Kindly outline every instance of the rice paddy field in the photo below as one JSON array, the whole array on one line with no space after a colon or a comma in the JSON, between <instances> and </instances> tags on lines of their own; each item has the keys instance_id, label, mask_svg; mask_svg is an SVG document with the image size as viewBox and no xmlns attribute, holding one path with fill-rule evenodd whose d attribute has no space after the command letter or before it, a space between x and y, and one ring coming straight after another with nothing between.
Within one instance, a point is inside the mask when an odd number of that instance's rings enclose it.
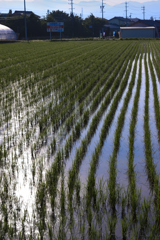
<instances>
[{"instance_id":1,"label":"rice paddy field","mask_svg":"<svg viewBox=\"0 0 160 240\"><path fill-rule=\"evenodd\" d=\"M160 239L160 41L154 40L96 41L28 42L1 44L0 49L0 239L12 239L16 240L25 239L44 239L48 240L55 239L97 239Z\"/></svg>"}]
</instances>

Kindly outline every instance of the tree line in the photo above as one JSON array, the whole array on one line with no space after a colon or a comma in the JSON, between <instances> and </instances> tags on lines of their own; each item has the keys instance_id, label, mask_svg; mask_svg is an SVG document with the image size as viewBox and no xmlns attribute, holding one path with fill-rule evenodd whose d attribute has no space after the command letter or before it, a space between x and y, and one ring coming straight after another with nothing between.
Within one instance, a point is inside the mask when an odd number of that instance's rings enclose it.
<instances>
[{"instance_id":1,"label":"tree line","mask_svg":"<svg viewBox=\"0 0 160 240\"><path fill-rule=\"evenodd\" d=\"M104 26L107 22L107 20L105 19L98 18L96 17L92 14L83 20L82 18L76 15L70 15L62 11L56 10L58 11L53 11L49 13L46 17L41 18L33 13L30 14L30 16L27 16L27 35L29 39L36 38L49 38L49 33L47 33L47 22L64 22L64 32L62 33L62 37L64 38L77 37L99 37L100 33L104 31ZM9 27L19 34L19 39L23 39L25 35L24 18L24 16L20 16L15 17L12 17L1 20L0 23L5 25ZM52 33L52 37L55 38L59 38L59 33Z\"/></svg>"}]
</instances>

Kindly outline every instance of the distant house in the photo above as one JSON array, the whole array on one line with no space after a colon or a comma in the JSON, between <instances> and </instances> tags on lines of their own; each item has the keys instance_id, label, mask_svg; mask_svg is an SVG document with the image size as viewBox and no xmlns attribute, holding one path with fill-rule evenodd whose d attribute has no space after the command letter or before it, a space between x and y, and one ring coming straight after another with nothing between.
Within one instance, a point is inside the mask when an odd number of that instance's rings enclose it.
<instances>
[{"instance_id":1,"label":"distant house","mask_svg":"<svg viewBox=\"0 0 160 240\"><path fill-rule=\"evenodd\" d=\"M134 23L140 20L139 18L130 18L131 22Z\"/></svg>"},{"instance_id":2,"label":"distant house","mask_svg":"<svg viewBox=\"0 0 160 240\"><path fill-rule=\"evenodd\" d=\"M115 17L109 20L108 21L109 25L110 24L121 26L129 26L127 25L131 24L132 21L130 19L121 17Z\"/></svg>"},{"instance_id":3,"label":"distant house","mask_svg":"<svg viewBox=\"0 0 160 240\"><path fill-rule=\"evenodd\" d=\"M6 13L0 13L0 18L5 20L6 19L11 19L15 17L19 17L19 18L23 17L25 12L23 11L18 11L16 10L13 14L11 13L12 14ZM26 16L30 17L31 14L33 14L38 17L40 18L41 17L35 14L31 11L26 11Z\"/></svg>"},{"instance_id":4,"label":"distant house","mask_svg":"<svg viewBox=\"0 0 160 240\"><path fill-rule=\"evenodd\" d=\"M136 22L129 25L129 27L155 27L155 37L160 37L160 21L156 20L158 21L148 20L140 20Z\"/></svg>"},{"instance_id":5,"label":"distant house","mask_svg":"<svg viewBox=\"0 0 160 240\"><path fill-rule=\"evenodd\" d=\"M11 15L14 16L23 16L25 13L25 11L17 11L17 10ZM35 14L31 11L26 11L26 16L28 16L28 17L32 14L36 15L37 17L41 17Z\"/></svg>"}]
</instances>

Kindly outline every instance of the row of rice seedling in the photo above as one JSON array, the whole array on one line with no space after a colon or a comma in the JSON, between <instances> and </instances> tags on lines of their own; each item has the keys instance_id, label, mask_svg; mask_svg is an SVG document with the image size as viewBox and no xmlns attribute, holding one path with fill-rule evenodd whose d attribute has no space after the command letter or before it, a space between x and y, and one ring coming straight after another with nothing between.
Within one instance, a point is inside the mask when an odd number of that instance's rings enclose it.
<instances>
[{"instance_id":1,"label":"row of rice seedling","mask_svg":"<svg viewBox=\"0 0 160 240\"><path fill-rule=\"evenodd\" d=\"M90 109L92 113L93 111L93 103L91 103L91 107L86 110L85 111L79 122L77 122L75 126L75 131L73 128L72 134L72 138L70 135L69 140L65 146L65 150L68 154L70 149L71 151L71 144L72 140L74 142L79 136L80 132L86 125L88 121L90 113ZM99 100L101 98L102 101L104 94L104 90L107 93L111 86L114 81L113 79L114 79L116 75L109 77L108 81L107 81L102 89L98 94L97 97L95 93L95 92L98 87L99 90L99 86L97 85L101 84L101 79L100 79L98 84L96 85L96 89L92 91L94 91L94 97L95 95L94 102L96 98L97 99ZM105 75L107 78L107 74L104 74L102 77L103 82L105 78ZM77 120L75 119L71 119L72 125L73 127L73 123ZM117 67L117 73L120 68L121 67ZM95 103L94 105L94 110L96 110ZM69 124L67 120L67 129ZM120 62L121 63L117 66L121 66L122 63ZM78 134L76 134L77 130L78 128ZM92 98L89 99L92 100ZM70 127L71 129L71 126Z\"/></svg>"},{"instance_id":2,"label":"row of rice seedling","mask_svg":"<svg viewBox=\"0 0 160 240\"><path fill-rule=\"evenodd\" d=\"M71 121L73 122L73 114L71 117ZM80 107L83 106L83 102L81 106L80 104ZM81 108L80 111L81 112L82 112ZM75 119L74 120L75 122Z\"/></svg>"},{"instance_id":3,"label":"row of rice seedling","mask_svg":"<svg viewBox=\"0 0 160 240\"><path fill-rule=\"evenodd\" d=\"M64 46L64 55L57 60L57 67L47 68L45 72L44 68L31 75L26 74L27 78L9 85L4 92L0 91L1 105L1 111L4 116L1 130L4 135L1 139L0 156L1 168L5 174L0 171L1 184L8 187L2 188L0 192L0 201L1 205L0 212L0 235L2 239L41 239L75 239L101 239L116 238L116 234L124 239L149 237L153 239L158 236L159 210L158 200L159 192L159 183L155 180L154 192L155 196L155 205L147 200L141 203L136 187L136 175L134 171L134 162L130 161L128 172L131 177L129 188L126 192L120 189L116 180L116 160L119 149L124 121L134 85L139 53L139 49L144 43L138 44L134 41L110 42L103 41L103 47L99 42L89 45L88 52L82 52L88 47L88 43L84 46L77 44L79 56L75 56L77 50L72 50L73 59L65 58L70 50L71 46ZM113 167L107 185L96 186L95 179L100 153L113 120L122 99L123 105L119 116L114 138L114 148L112 153ZM107 117L100 133L100 140L96 147L90 162L90 170L84 193L78 175L80 167L86 153L93 151L89 147L102 117ZM35 203L30 216L29 210L25 211L22 203L23 197L18 198L16 203L15 197L20 185L29 183L33 196L31 201ZM70 162L73 155L75 146L78 146L68 178L65 175L66 171L65 167L66 161ZM46 59L48 51L46 44L41 56L40 48L33 50L38 53L38 60L43 55L42 61ZM130 144L132 159L134 161L134 145L136 132L134 126L133 135ZM53 129L52 110L55 110L58 123L57 128ZM51 49L49 62L55 54L59 55L60 47ZM41 135L38 125L47 115L47 121L42 127ZM111 201L111 192L114 188L116 192L116 201ZM141 68L142 54L140 60L140 69L135 98L139 99L137 94ZM135 127L137 120L137 113L131 119L130 127L135 119ZM155 60L151 59L154 75L155 73ZM83 78L89 82L91 78L95 78L90 86ZM30 50L28 47L28 60L24 62L24 65L29 63L29 54ZM94 45L96 49L92 55L90 51ZM136 196L132 196L131 191L134 187ZM9 63L19 63L16 58ZM5 204L3 196L8 193ZM78 95L78 88L82 91L82 95ZM115 181L109 187L110 179ZM121 214L112 210L119 210L120 205ZM139 103L138 99L133 108ZM47 162L47 155L51 161ZM148 220L151 214L152 221ZM109 55L104 57L106 51ZM70 69L68 63L72 63ZM12 204L12 211L9 209ZM117 54L113 51L117 49ZM58 73L61 68L62 72Z\"/></svg>"},{"instance_id":4,"label":"row of rice seedling","mask_svg":"<svg viewBox=\"0 0 160 240\"><path fill-rule=\"evenodd\" d=\"M50 68L57 64L59 64L65 62L71 58L72 59L74 55L74 48L71 47L72 50L70 51L64 51L61 57L56 58L56 54L53 59L53 53L52 55L51 53L49 58L49 54L46 53L46 56L43 58L40 56L41 61L40 62L36 53L34 56L30 54L32 60L28 59L30 60L24 61L24 58L20 63L20 64L10 66L3 69L2 68L1 75L1 87L3 87L7 85L11 80L13 81L18 80L17 77L21 78L22 76L27 77L28 74L29 76L29 73L34 73L39 72L43 69L48 68ZM79 53L84 54L80 46L79 50L78 52L78 48L76 52L78 55ZM89 51L91 46L89 46L86 51L86 52ZM5 81L3 81L4 76L6 77ZM93 43L93 47L94 45L96 43ZM59 57L59 52L58 55Z\"/></svg>"},{"instance_id":5,"label":"row of rice seedling","mask_svg":"<svg viewBox=\"0 0 160 240\"><path fill-rule=\"evenodd\" d=\"M154 185L155 175L156 175L154 163L153 164L152 150L151 137L149 125L149 75L147 65L146 54L145 56L145 63L146 81L146 88L145 103L145 107L144 124L145 134L144 138L145 144L145 151L147 167L148 177L149 181L151 185L151 187L152 189Z\"/></svg>"},{"instance_id":6,"label":"row of rice seedling","mask_svg":"<svg viewBox=\"0 0 160 240\"><path fill-rule=\"evenodd\" d=\"M154 100L154 105L156 120L158 132L159 142L160 140L160 115L159 106L160 108L159 104L159 100L157 88L156 80L154 71L150 56L149 54L149 64L152 80L153 84Z\"/></svg>"},{"instance_id":7,"label":"row of rice seedling","mask_svg":"<svg viewBox=\"0 0 160 240\"><path fill-rule=\"evenodd\" d=\"M134 218L133 221L130 217L126 216L125 211L127 211L127 215L130 210L128 208L130 208L128 205L127 209L127 210L125 209L128 199L126 199L131 197L129 195L127 198L128 193L130 194L130 191L126 194L125 192L123 197L122 195L122 200L120 200L122 204L122 221L121 219L122 227L122 233L123 239L127 239L130 237L127 237L131 230L131 224L133 228L133 239L140 233L139 237L147 236L146 232L147 232L149 224L150 224L148 219L149 215L150 207L150 201L146 200L145 199L143 204L137 209L137 212L138 224L136 225L140 224L140 228L136 228L135 226L135 222ZM113 232L114 231L110 231L110 237ZM97 195L97 190L95 187L95 192ZM112 220L114 221L114 216L112 216ZM138 214L138 209L140 212L140 214ZM150 238L152 236L154 236L150 234ZM139 204L139 202L138 202L137 207ZM137 231L136 229L138 229L138 233ZM92 191L94 191L93 188ZM118 198L120 197L118 196L117 196ZM137 200L139 201L139 198ZM129 205L131 204L129 203L128 203ZM96 205L95 209L97 207ZM87 190L88 192L88 187ZM118 194L119 196L119 193Z\"/></svg>"},{"instance_id":8,"label":"row of rice seedling","mask_svg":"<svg viewBox=\"0 0 160 240\"><path fill-rule=\"evenodd\" d=\"M125 222L122 223L125 224ZM92 215L92 217L93 217L93 216ZM124 226L125 226L125 225L124 224ZM91 227L92 227L92 226L91 225Z\"/></svg>"},{"instance_id":9,"label":"row of rice seedling","mask_svg":"<svg viewBox=\"0 0 160 240\"><path fill-rule=\"evenodd\" d=\"M39 59L45 60L43 59L47 57L49 58L54 56L56 57L59 53L63 53L61 55L62 59L64 53L66 57L66 53L71 53L71 51L74 52L74 48L73 45L69 44L68 43L68 47L65 46L65 49L62 44L58 44L57 43L56 48L54 44L46 43L33 43L33 42L30 44L22 43L20 48L19 44L16 45L15 43L14 47L15 51L13 51L12 45L8 46L7 47L7 48L11 47L10 52L10 54L12 53L12 59L9 54L9 60L7 59L7 55L6 48L4 48L4 49L5 52L3 53L1 48L1 52L4 58L2 63L2 67L5 63L5 58L7 61L6 67L7 65L8 67L8 61L12 61L13 64L18 64L22 62L27 62L32 60L36 60L34 59L35 55L37 63ZM84 44L83 47L80 43L80 48L77 44L77 49L79 48L80 52L82 52L86 45L88 49L91 45L89 44ZM23 55L21 54L22 50L26 53L25 54L26 58L24 59ZM56 60L60 60L60 57L59 59Z\"/></svg>"},{"instance_id":10,"label":"row of rice seedling","mask_svg":"<svg viewBox=\"0 0 160 240\"><path fill-rule=\"evenodd\" d=\"M100 73L99 75L99 80L95 87L91 93L86 100L84 104L83 101L79 106L79 110L81 116L82 112L83 114L84 106L88 106L89 104L96 95L100 89L101 88L102 88L104 83L105 83L107 78L114 68L114 64L112 67L112 59L111 57L110 62L108 65L108 69L106 73L102 75L102 78ZM75 116L75 113L71 115L72 116L68 118L65 125L67 129L67 131L69 131L77 119ZM120 54L117 54L117 59L119 55ZM113 61L115 61L115 58L113 58ZM103 91L104 93L104 88Z\"/></svg>"},{"instance_id":11,"label":"row of rice seedling","mask_svg":"<svg viewBox=\"0 0 160 240\"><path fill-rule=\"evenodd\" d=\"M53 44L51 45L50 43L50 46L52 46L52 50L51 47L49 50L48 45L48 43L33 43L31 44L26 43L14 44L14 49L12 44L8 46L4 46L3 50L2 48L1 51L1 58L3 59L2 66L6 66L5 61L11 65L11 63L19 63L22 61L30 60L34 58L34 55L39 56L46 56L49 54L54 54L61 51L62 48L63 50L63 46L56 46L56 48L55 50ZM25 53L26 59L23 58L22 51L26 52ZM9 51L5 51L7 47ZM12 54L12 59L11 56L11 52ZM67 50L66 47L65 50ZM32 52L33 54L33 55L31 54ZM70 49L69 47L68 49Z\"/></svg>"},{"instance_id":12,"label":"row of rice seedling","mask_svg":"<svg viewBox=\"0 0 160 240\"><path fill-rule=\"evenodd\" d=\"M65 151L65 155L67 158L70 150L71 150L72 142L73 141L74 143L75 139L75 138L79 137L80 129L80 126L83 126L83 123L82 122L87 118L83 117L82 116L82 121L81 123L77 123L75 127L76 130L73 129L72 133L72 137L70 134L70 137L69 137L67 142L66 143L65 148L64 146ZM86 110L84 114L85 117L85 113L88 117L88 110ZM79 130L77 130L78 128ZM85 126L85 123L84 124Z\"/></svg>"},{"instance_id":13,"label":"row of rice seedling","mask_svg":"<svg viewBox=\"0 0 160 240\"><path fill-rule=\"evenodd\" d=\"M157 86L157 90L159 93L160 87L160 72L158 66L159 58L160 58L158 50L159 50L158 47L158 45L156 45L157 49L155 49L154 44L151 44L151 54L152 52L151 56L151 60L153 63L153 67L155 75ZM160 105L160 100L159 103Z\"/></svg>"},{"instance_id":14,"label":"row of rice seedling","mask_svg":"<svg viewBox=\"0 0 160 240\"><path fill-rule=\"evenodd\" d=\"M110 88L113 82L114 82L114 78L116 77L116 71L114 71L114 75L112 75L112 78L110 75L113 71L116 65L116 63L113 63L111 60L109 64L108 63L108 68L107 72L102 75L99 80L95 87L91 93L91 95L87 98L89 98L88 100L86 99L85 105L88 106L90 102L91 102L91 106L87 109L87 113L90 108L92 113L97 107L98 106L97 102L97 100L99 104L100 102L103 98L106 93ZM72 127L74 123L77 119L73 117L73 114L70 121L70 117L67 121L66 124L65 124L68 130ZM116 66L117 72L118 72L122 65L123 61L124 60L120 61L117 67ZM80 116L82 112L83 113L84 103L81 103L79 107L80 109ZM94 99L93 104L91 101L92 101L93 97ZM114 62L115 62L116 59L113 59ZM105 86L104 84L105 82Z\"/></svg>"},{"instance_id":15,"label":"row of rice seedling","mask_svg":"<svg viewBox=\"0 0 160 240\"><path fill-rule=\"evenodd\" d=\"M113 213L115 211L116 207L117 196L116 185L116 160L118 149L119 151L121 132L123 127L125 116L125 115L127 108L132 92L133 86L134 86L135 78L136 68L134 67L132 75L132 78L130 83L128 89L126 96L124 100L123 106L121 110L120 114L118 118L117 127L115 132L114 143L114 147L112 155L109 162L109 177L108 182L110 205L111 205L111 209L113 209ZM125 79L127 80L129 77L129 72L128 74L126 73ZM132 58L132 60L131 63L133 60Z\"/></svg>"},{"instance_id":16,"label":"row of rice seedling","mask_svg":"<svg viewBox=\"0 0 160 240\"><path fill-rule=\"evenodd\" d=\"M136 189L136 181L134 169L134 148L135 130L136 122L137 118L138 106L140 93L141 85L142 64L142 53L140 57L139 70L138 79L137 83L137 87L134 99L132 111L131 116L131 118L129 130L129 147L128 166L128 175L130 187L129 186L131 201L132 216L134 221L136 221L137 217L137 207L138 193Z\"/></svg>"},{"instance_id":17,"label":"row of rice seedling","mask_svg":"<svg viewBox=\"0 0 160 240\"><path fill-rule=\"evenodd\" d=\"M54 170L55 169L56 172L57 170L56 171L57 167L55 166L59 163L56 161L55 161L52 167ZM53 175L55 176L56 174L54 171L52 172L53 174L51 174L51 172L50 170L50 174ZM101 108L101 112L103 108L104 110L104 106L107 104L104 103L103 107ZM56 183L58 179L57 178L55 183L54 181L54 186L56 186ZM52 179L54 178L50 176L51 181ZM91 131L92 133L92 128L94 127L91 127ZM99 118L101 116L99 113ZM83 144L84 147L86 144ZM115 89L116 84L114 87ZM125 70L125 65L124 68ZM118 84L118 79L117 82ZM95 132L95 127L94 130ZM94 120L93 122L95 122ZM93 125L92 123L91 125ZM53 195L52 193L51 195ZM127 62L126 61L126 63L127 63ZM109 97L108 98L109 100ZM67 142L67 144L68 144L68 143ZM70 144L69 143L69 145L70 145ZM57 159L57 158L56 157L56 159ZM53 167L54 165L54 168ZM51 191L50 190L50 192L51 192ZM53 196L53 198L54 198L54 197Z\"/></svg>"},{"instance_id":18,"label":"row of rice seedling","mask_svg":"<svg viewBox=\"0 0 160 240\"><path fill-rule=\"evenodd\" d=\"M110 101L110 95L107 95L107 96L104 101L99 110L95 116L92 120L90 127L86 136L82 142L81 146L81 150L79 154L79 149L77 150L73 166L69 171L69 181L68 179L69 195L71 199L73 194L75 178L78 172L81 162L81 160L83 157L87 148L86 149L85 145L88 145L92 136L95 131L100 118L102 115L101 110L102 112L105 105L105 109L106 108ZM109 117L106 121L105 119L104 126L102 129L102 132L100 140L100 146L103 146L103 142L106 135L105 127L108 126L107 128L109 129L109 118L111 122L111 120ZM122 80L122 84L120 85L120 89L118 93L114 99L112 105L113 106L115 102L118 102L125 87L126 81L126 76L123 82ZM114 108L113 110L111 106L110 113L106 116L113 116L111 113L114 112ZM129 74L131 66L132 62L127 69L127 74ZM119 80L121 80L121 76L118 76L118 83L119 85ZM111 91L114 91L114 88L112 87ZM95 152L98 153L100 152L96 150ZM107 123L105 122L108 121ZM99 114L99 118L98 116Z\"/></svg>"},{"instance_id":19,"label":"row of rice seedling","mask_svg":"<svg viewBox=\"0 0 160 240\"><path fill-rule=\"evenodd\" d=\"M58 122L60 123L56 123L59 125L56 125L55 131L56 130L58 129L61 124L62 126L62 124L68 117L68 115L65 116L65 118L62 118L62 114L61 115L59 111L60 118L59 116L59 120L59 122L58 119L56 119L56 122ZM72 105L68 106L71 108L65 109L65 112L62 113L65 113L66 113L70 115L72 113L68 113L74 111L69 109L72 108L74 105L75 100L71 101L73 102ZM50 118L51 113L55 112L53 110L49 112L48 117ZM59 105L59 108L60 109L63 107L60 107L62 105ZM83 107L83 103L82 101L82 105ZM88 90L87 88L86 92ZM72 94L74 94L73 91ZM56 107L55 110L57 107L56 105ZM57 109L56 111L58 111ZM78 90L77 91L78 93Z\"/></svg>"},{"instance_id":20,"label":"row of rice seedling","mask_svg":"<svg viewBox=\"0 0 160 240\"><path fill-rule=\"evenodd\" d=\"M73 79L72 81L72 86L74 86L74 84L73 80L75 81L75 79ZM63 94L63 93L62 91L62 95L66 96ZM62 76L63 82L64 80ZM75 75L74 72L73 75ZM78 64L77 63L77 65L78 65ZM78 69L77 68L77 70L78 70ZM85 76L84 75L84 77L85 77ZM67 80L67 79L66 78L66 80ZM71 87L71 89L72 89L72 88ZM66 89L65 88L65 90L66 90Z\"/></svg>"},{"instance_id":21,"label":"row of rice seedling","mask_svg":"<svg viewBox=\"0 0 160 240\"><path fill-rule=\"evenodd\" d=\"M89 194L88 201L89 205L91 202L92 196L91 192L94 191L94 187L91 188L91 186L95 186L95 177L96 167L98 164L99 153L101 148L104 146L102 144L100 147L100 142L95 149L95 150L93 154L92 159L90 162L90 172L88 178L88 184L87 188L89 192L87 193ZM124 106L127 107L127 103L126 102L130 100L128 99L131 95L131 91L133 87L135 78L136 68L137 66L135 62L135 64L132 75L132 79L128 88L128 92L126 97L124 101ZM121 115L122 113L124 111L121 111ZM129 63L132 64L132 62ZM130 72L130 67L129 70ZM103 134L102 131L101 133ZM118 147L117 150L118 152ZM137 63L137 60L136 61ZM102 128L103 130L103 127ZM118 130L118 127L117 128ZM101 140L101 137L100 138Z\"/></svg>"},{"instance_id":22,"label":"row of rice seedling","mask_svg":"<svg viewBox=\"0 0 160 240\"><path fill-rule=\"evenodd\" d=\"M149 225L147 223L148 211L150 207L149 204L151 204L147 201L141 204L143 205L141 207L142 212L139 216L139 220L141 225L140 229L144 230L144 225L147 226ZM125 204L122 204L122 234L124 239L126 239L128 229L129 225L129 221L127 224L128 218L124 216L125 209ZM95 181L93 175L92 176L92 182L90 178L88 178L88 182L90 180L90 187L88 184L87 189L87 194L89 190L90 194L92 191L92 197L95 196L96 196L96 187L95 189L91 186L95 186ZM137 212L137 206L140 204L134 201L132 201L135 196L133 195L132 199L131 199L132 203L131 204L131 208L133 215L133 221L135 221L135 217L134 212ZM98 155L98 151L95 151L93 155L92 162L91 161L92 171L93 169L93 165L92 165L94 161ZM132 78L135 81L136 70L137 66L137 60L134 68L134 72ZM139 93L140 95L140 88L138 88L135 97L136 100L138 98L137 94ZM134 185L131 181L132 191L134 186L135 188L135 181L134 181ZM132 170L133 175L131 175L133 180L134 177L134 180L135 180L134 172ZM136 200L138 201L139 198L137 198L138 196L140 194L136 193L137 194ZM88 202L90 206L91 203L91 199ZM123 202L126 202L126 197L123 198L125 201ZM89 177L91 177L91 170L90 173ZM139 80L140 82L140 77L141 73L139 76ZM136 124L135 116L134 119L134 120ZM125 99L127 102L127 97ZM131 146L133 141L131 141ZM133 165L133 162L130 164ZM134 108L135 110L135 106L134 104ZM132 118L132 122L133 124L133 120ZM133 133L133 137L134 139L134 135ZM95 200L94 203L95 204L96 204ZM133 152L132 149L131 152ZM142 60L142 55L141 58ZM132 123L131 126L133 125ZM136 208L135 210L135 206ZM137 57L138 59L138 56ZM130 86L131 88L131 85ZM134 113L134 110L133 111ZM130 172L131 174L131 171ZM136 203L136 206L135 205Z\"/></svg>"},{"instance_id":23,"label":"row of rice seedling","mask_svg":"<svg viewBox=\"0 0 160 240\"><path fill-rule=\"evenodd\" d=\"M151 136L149 124L149 111L148 107L149 101L149 75L146 60L145 58L146 83L146 90L145 109L144 123L145 133L144 139L145 145L146 167L147 169L148 178L150 183L151 188L154 192L154 205L155 217L153 226L154 232L155 230L154 235L159 234L159 230L158 226L160 221L159 215L160 217L160 204L159 206L160 191L159 176L158 176L156 171L156 167L153 160L152 145L151 140ZM152 80L153 85L154 103L154 108L158 107L159 110L158 97L158 95L155 77L152 62L151 64L150 54L148 57L149 64L149 68ZM159 113L155 108L156 124L157 122L158 134L159 132L158 124L157 120L158 116L156 115Z\"/></svg>"},{"instance_id":24,"label":"row of rice seedling","mask_svg":"<svg viewBox=\"0 0 160 240\"><path fill-rule=\"evenodd\" d=\"M160 62L160 57L157 52L157 50L154 44L154 46L152 45L151 45L152 51L152 57L155 68L158 76L159 82L160 80L160 70L158 64L159 60Z\"/></svg>"}]
</instances>

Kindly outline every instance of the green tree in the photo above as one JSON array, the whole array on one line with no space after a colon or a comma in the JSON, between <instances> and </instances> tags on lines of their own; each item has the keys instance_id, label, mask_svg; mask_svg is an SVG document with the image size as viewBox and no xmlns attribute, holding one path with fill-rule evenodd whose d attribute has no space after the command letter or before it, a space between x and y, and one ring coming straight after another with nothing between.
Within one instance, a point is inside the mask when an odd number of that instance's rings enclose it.
<instances>
[{"instance_id":1,"label":"green tree","mask_svg":"<svg viewBox=\"0 0 160 240\"><path fill-rule=\"evenodd\" d=\"M10 9L8 13L9 18L11 15L12 17L12 10Z\"/></svg>"},{"instance_id":2,"label":"green tree","mask_svg":"<svg viewBox=\"0 0 160 240\"><path fill-rule=\"evenodd\" d=\"M28 17L27 15L27 32L28 38L46 37L49 38L49 34L47 32L47 22L64 22L64 33L62 33L62 37L98 37L100 32L101 30L102 32L103 26L108 22L104 19L97 18L92 14L84 20L83 20L78 16L70 15L62 11L58 10L57 11L53 11L48 14L45 18L39 19L41 18L33 13ZM20 39L23 39L25 35L24 20L24 16L18 16L16 17L11 17L12 20L6 20L2 22L1 23L9 27L19 34ZM54 33L53 32L52 37L56 37L59 38L59 33Z\"/></svg>"},{"instance_id":3,"label":"green tree","mask_svg":"<svg viewBox=\"0 0 160 240\"><path fill-rule=\"evenodd\" d=\"M45 33L42 31L42 27L41 22L39 17L33 13L30 13L32 14L28 17L27 18L27 31L28 37L35 37L41 36Z\"/></svg>"},{"instance_id":4,"label":"green tree","mask_svg":"<svg viewBox=\"0 0 160 240\"><path fill-rule=\"evenodd\" d=\"M103 27L107 22L107 20L99 18L96 18L92 13L89 17L84 20L84 23L83 23L86 29L87 36L88 35L94 37L98 37L100 32L102 31Z\"/></svg>"}]
</instances>

